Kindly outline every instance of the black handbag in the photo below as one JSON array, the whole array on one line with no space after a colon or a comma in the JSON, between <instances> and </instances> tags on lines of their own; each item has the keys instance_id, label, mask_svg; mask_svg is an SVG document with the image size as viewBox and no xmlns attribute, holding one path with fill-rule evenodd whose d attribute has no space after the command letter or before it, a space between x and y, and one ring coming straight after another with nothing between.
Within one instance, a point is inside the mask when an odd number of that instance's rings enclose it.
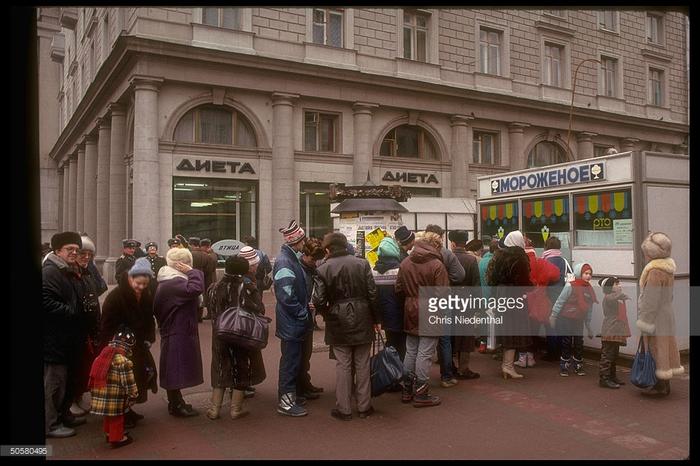
<instances>
[{"instance_id":1,"label":"black handbag","mask_svg":"<svg viewBox=\"0 0 700 466\"><path fill-rule=\"evenodd\" d=\"M404 368L403 363L396 349L391 346L387 346L380 332L376 332L376 338L372 345L372 351L373 355L370 359L371 396L375 397L384 393L401 380L403 376ZM379 342L384 348L376 352L375 351L379 346ZM377 344L375 349L375 341Z\"/></svg>"},{"instance_id":2,"label":"black handbag","mask_svg":"<svg viewBox=\"0 0 700 466\"><path fill-rule=\"evenodd\" d=\"M245 310L242 303L243 299L243 283L240 284L238 292L238 302L236 306L229 307L217 316L214 325L215 334L218 339L226 343L246 349L251 350L261 350L266 347L268 342L269 326L271 320L269 317L258 315L252 312Z\"/></svg>"}]
</instances>

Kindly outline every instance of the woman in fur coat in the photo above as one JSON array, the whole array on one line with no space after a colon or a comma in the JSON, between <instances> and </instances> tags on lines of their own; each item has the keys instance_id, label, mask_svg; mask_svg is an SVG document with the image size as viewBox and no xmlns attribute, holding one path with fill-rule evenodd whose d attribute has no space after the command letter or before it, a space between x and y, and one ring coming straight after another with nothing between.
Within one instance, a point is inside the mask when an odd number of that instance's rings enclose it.
<instances>
[{"instance_id":1,"label":"woman in fur coat","mask_svg":"<svg viewBox=\"0 0 700 466\"><path fill-rule=\"evenodd\" d=\"M636 325L648 339L649 346L656 365L657 384L642 394L654 396L666 396L670 394L670 379L675 375L684 374L684 369L680 362L680 357L675 336L676 329L674 311L672 303L673 297L674 274L676 270L675 262L671 257L671 240L665 233L656 232L650 234L641 245L647 264L643 270L640 279L640 294L638 304L638 318Z\"/></svg>"}]
</instances>

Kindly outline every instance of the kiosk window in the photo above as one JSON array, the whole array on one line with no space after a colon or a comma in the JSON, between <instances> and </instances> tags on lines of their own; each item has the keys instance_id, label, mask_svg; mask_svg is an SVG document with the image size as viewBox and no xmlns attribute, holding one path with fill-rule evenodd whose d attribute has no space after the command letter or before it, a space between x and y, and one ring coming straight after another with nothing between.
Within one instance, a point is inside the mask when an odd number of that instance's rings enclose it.
<instances>
[{"instance_id":1,"label":"kiosk window","mask_svg":"<svg viewBox=\"0 0 700 466\"><path fill-rule=\"evenodd\" d=\"M512 201L514 202L486 205L481 205L481 239L486 243L492 239L499 239L503 238L510 232L518 229L518 201Z\"/></svg>"},{"instance_id":2,"label":"kiosk window","mask_svg":"<svg viewBox=\"0 0 700 466\"><path fill-rule=\"evenodd\" d=\"M532 242L539 257L544 250L545 242L550 237L555 236L560 240L562 255L570 257L570 244L569 199L567 195L563 197L525 200L522 201L522 231Z\"/></svg>"},{"instance_id":3,"label":"kiosk window","mask_svg":"<svg viewBox=\"0 0 700 466\"><path fill-rule=\"evenodd\" d=\"M631 190L620 190L618 191L608 191L600 193L593 193L574 195L574 225L576 242L576 246L631 246L633 242L633 229L631 198Z\"/></svg>"}]
</instances>

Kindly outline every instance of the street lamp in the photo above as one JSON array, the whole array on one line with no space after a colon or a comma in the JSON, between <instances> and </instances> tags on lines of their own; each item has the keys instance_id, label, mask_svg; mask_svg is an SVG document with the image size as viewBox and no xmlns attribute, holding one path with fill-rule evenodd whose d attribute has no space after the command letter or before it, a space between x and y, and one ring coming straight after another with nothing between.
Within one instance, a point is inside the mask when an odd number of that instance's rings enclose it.
<instances>
[{"instance_id":1,"label":"street lamp","mask_svg":"<svg viewBox=\"0 0 700 466\"><path fill-rule=\"evenodd\" d=\"M574 158L570 147L570 135L572 126L573 112L574 101L576 85L577 75L579 69L582 64L589 61L595 62L601 64L600 60L592 58L588 58L580 62L576 67L573 81L571 97L570 113L569 122L569 126L567 136L567 149L571 158Z\"/></svg>"}]
</instances>

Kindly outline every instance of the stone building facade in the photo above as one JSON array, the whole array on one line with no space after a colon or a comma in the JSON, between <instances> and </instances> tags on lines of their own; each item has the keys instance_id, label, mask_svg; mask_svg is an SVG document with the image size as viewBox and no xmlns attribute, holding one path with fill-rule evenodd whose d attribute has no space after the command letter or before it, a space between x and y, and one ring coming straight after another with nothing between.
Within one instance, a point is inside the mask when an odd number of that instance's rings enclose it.
<instances>
[{"instance_id":1,"label":"stone building facade","mask_svg":"<svg viewBox=\"0 0 700 466\"><path fill-rule=\"evenodd\" d=\"M415 196L474 199L477 176L604 155L606 150L688 153L688 17L684 11L649 7L615 10L329 8L193 8L171 7L117 8L41 8L36 9L39 43L42 213L42 241L58 230L84 230L96 239L99 260L110 264L119 256L122 237L162 243L177 233L222 239L253 234L273 256L283 239L277 230L295 218L316 235L328 229L328 183L397 183L411 188Z\"/></svg>"}]
</instances>

